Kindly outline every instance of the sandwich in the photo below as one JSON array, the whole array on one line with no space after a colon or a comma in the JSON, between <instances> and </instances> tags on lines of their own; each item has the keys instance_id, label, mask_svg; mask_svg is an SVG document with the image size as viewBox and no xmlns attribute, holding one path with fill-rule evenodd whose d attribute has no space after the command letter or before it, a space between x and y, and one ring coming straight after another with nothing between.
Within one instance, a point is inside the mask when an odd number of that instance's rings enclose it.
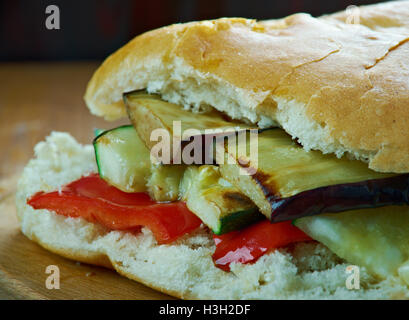
<instances>
[{"instance_id":1,"label":"sandwich","mask_svg":"<svg viewBox=\"0 0 409 320\"><path fill-rule=\"evenodd\" d=\"M23 234L46 249L76 261L112 268L121 275L173 296L185 299L406 299L409 295L409 0L359 7L359 24L350 24L346 11L315 18L307 14L295 14L282 19L258 21L241 18L228 18L171 25L138 36L107 58L93 75L86 88L85 101L91 113L112 120L127 118L130 124L108 130L95 130L95 140L82 146L69 133L53 132L35 147L35 156L24 169L16 196L17 212Z\"/></svg>"}]
</instances>

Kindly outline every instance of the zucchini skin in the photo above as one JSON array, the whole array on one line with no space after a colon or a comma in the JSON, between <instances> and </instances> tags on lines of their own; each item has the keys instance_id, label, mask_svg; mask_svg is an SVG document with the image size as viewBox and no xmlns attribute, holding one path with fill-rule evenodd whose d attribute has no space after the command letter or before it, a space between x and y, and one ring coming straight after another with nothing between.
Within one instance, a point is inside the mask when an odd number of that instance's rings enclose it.
<instances>
[{"instance_id":1,"label":"zucchini skin","mask_svg":"<svg viewBox=\"0 0 409 320\"><path fill-rule=\"evenodd\" d=\"M265 216L260 213L257 207L255 207L247 210L239 211L233 213L220 219L220 227L218 230L212 229L213 233L217 235L221 235L229 232L239 230L261 220L266 219Z\"/></svg>"},{"instance_id":2,"label":"zucchini skin","mask_svg":"<svg viewBox=\"0 0 409 320\"><path fill-rule=\"evenodd\" d=\"M101 164L99 158L100 158L98 152L99 152L98 141L99 138L113 131L119 130L121 129L125 129L133 127L132 125L124 125L117 127L107 130L98 129L94 129L94 132L95 136L92 143L94 148L95 157L99 174L102 175L100 174L102 167L101 169Z\"/></svg>"},{"instance_id":3,"label":"zucchini skin","mask_svg":"<svg viewBox=\"0 0 409 320\"><path fill-rule=\"evenodd\" d=\"M146 179L150 172L150 163L149 152L137 135L136 131L132 125L123 125L112 129L104 131L94 138L93 143L99 176L110 184L125 192L146 192ZM121 141L121 143L116 142Z\"/></svg>"},{"instance_id":4,"label":"zucchini skin","mask_svg":"<svg viewBox=\"0 0 409 320\"><path fill-rule=\"evenodd\" d=\"M104 132L106 131L104 129L94 128L94 136L96 137L103 133Z\"/></svg>"},{"instance_id":5,"label":"zucchini skin","mask_svg":"<svg viewBox=\"0 0 409 320\"><path fill-rule=\"evenodd\" d=\"M188 208L200 218L204 224L208 226L215 234L219 235L243 228L250 224L265 218L258 209L247 197L242 194L233 186L226 181L221 181L221 177L217 167L208 165L204 165L200 167L190 166L186 169L180 188L182 199L186 201Z\"/></svg>"},{"instance_id":6,"label":"zucchini skin","mask_svg":"<svg viewBox=\"0 0 409 320\"><path fill-rule=\"evenodd\" d=\"M405 174L397 176L380 179L367 180L360 182L334 185L308 190L287 198L280 198L267 193L266 196L271 204L271 210L272 214L270 220L273 222L278 222L300 218L325 213L335 213L352 210L370 208L374 208L392 205L409 205L409 174Z\"/></svg>"},{"instance_id":7,"label":"zucchini skin","mask_svg":"<svg viewBox=\"0 0 409 320\"><path fill-rule=\"evenodd\" d=\"M95 136L92 143L93 143L94 147L97 142L98 138L113 131L117 131L117 130L133 128L133 125L129 124L127 125L123 125L110 129L106 130L102 129L97 129L99 128L94 129L94 132Z\"/></svg>"}]
</instances>

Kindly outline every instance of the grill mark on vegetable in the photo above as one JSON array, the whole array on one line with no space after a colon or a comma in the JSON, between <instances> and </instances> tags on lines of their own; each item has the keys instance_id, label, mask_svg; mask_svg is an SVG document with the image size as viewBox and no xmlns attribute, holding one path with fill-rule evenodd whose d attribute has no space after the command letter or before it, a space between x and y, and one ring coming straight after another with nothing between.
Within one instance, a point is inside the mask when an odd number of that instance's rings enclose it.
<instances>
[{"instance_id":1,"label":"grill mark on vegetable","mask_svg":"<svg viewBox=\"0 0 409 320\"><path fill-rule=\"evenodd\" d=\"M336 213L350 210L381 207L392 205L409 205L409 174L380 179L374 179L351 183L331 185L304 191L293 196L282 199L279 195L274 193L274 188L262 184L268 175L258 173L259 177L254 180L259 184L265 195L271 207L271 215L270 220L273 222L278 222L325 213Z\"/></svg>"},{"instance_id":2,"label":"grill mark on vegetable","mask_svg":"<svg viewBox=\"0 0 409 320\"><path fill-rule=\"evenodd\" d=\"M274 200L279 199L281 198L281 194L278 192L279 188L277 184L271 179L272 177L271 175L261 172L258 169L255 174L251 176L254 181L258 184L264 195L270 203ZM238 161L237 164L242 168L247 171L250 167L250 163L249 162L245 163L242 163ZM269 181L269 183L265 182Z\"/></svg>"},{"instance_id":3,"label":"grill mark on vegetable","mask_svg":"<svg viewBox=\"0 0 409 320\"><path fill-rule=\"evenodd\" d=\"M238 204L244 206L251 206L251 204L252 204L250 199L244 195L238 192L225 192L223 195L224 198L228 200L232 200L236 202Z\"/></svg>"},{"instance_id":4,"label":"grill mark on vegetable","mask_svg":"<svg viewBox=\"0 0 409 320\"><path fill-rule=\"evenodd\" d=\"M281 199L281 195L278 190L279 190L279 188L272 178L272 176L261 172L257 171L252 177L254 180L260 187L263 193L270 204L274 201Z\"/></svg>"}]
</instances>

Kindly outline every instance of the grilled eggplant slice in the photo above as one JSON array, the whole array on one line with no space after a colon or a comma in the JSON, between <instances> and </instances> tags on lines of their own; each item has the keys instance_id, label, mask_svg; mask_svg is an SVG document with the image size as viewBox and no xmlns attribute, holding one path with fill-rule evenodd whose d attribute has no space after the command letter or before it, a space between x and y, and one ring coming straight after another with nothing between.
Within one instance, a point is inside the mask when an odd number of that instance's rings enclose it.
<instances>
[{"instance_id":1,"label":"grilled eggplant slice","mask_svg":"<svg viewBox=\"0 0 409 320\"><path fill-rule=\"evenodd\" d=\"M94 146L97 164L100 177L105 180L110 184L125 192L141 192L146 191L146 180L150 173L150 153L139 137L132 125L125 125L99 134L94 140L93 144Z\"/></svg>"},{"instance_id":2,"label":"grilled eggplant slice","mask_svg":"<svg viewBox=\"0 0 409 320\"><path fill-rule=\"evenodd\" d=\"M297 144L282 129L274 129L261 132L258 139L258 152L257 163L252 163L251 157L244 159L242 155L240 160L225 147L225 163L220 165L220 171L223 177L237 187L257 205L262 213L274 222L294 219L300 217L327 212L339 212L348 210L398 204L408 204L409 176L374 172L360 161L349 160L345 158L339 159L332 155L324 155L317 151L306 152L302 147ZM238 154L245 154L249 147L244 143L238 143ZM242 175L240 170L251 170L256 173L252 175Z\"/></svg>"},{"instance_id":3,"label":"grilled eggplant slice","mask_svg":"<svg viewBox=\"0 0 409 320\"><path fill-rule=\"evenodd\" d=\"M230 231L237 230L261 219L266 218L260 213L255 205L235 187L221 177L217 166L205 165L199 167L193 166L189 166L186 170L180 188L187 205L190 210L194 213L216 234L222 234Z\"/></svg>"},{"instance_id":4,"label":"grilled eggplant slice","mask_svg":"<svg viewBox=\"0 0 409 320\"><path fill-rule=\"evenodd\" d=\"M244 123L230 120L223 114L215 110L205 113L194 113L185 109L181 106L162 100L159 95L147 93L144 89L124 94L124 101L127 108L128 115L139 135L149 149L152 149L158 142L151 139L152 132L157 129L165 130L169 135L173 145L179 148L175 151L169 149L169 162L174 163L197 164L212 163L211 160L206 160L206 156L213 146L213 137L222 135L226 136L238 131L256 127ZM196 142L200 143L200 154L195 162L186 163L184 158L180 156L182 150L188 145ZM207 143L203 138L208 137Z\"/></svg>"}]
</instances>

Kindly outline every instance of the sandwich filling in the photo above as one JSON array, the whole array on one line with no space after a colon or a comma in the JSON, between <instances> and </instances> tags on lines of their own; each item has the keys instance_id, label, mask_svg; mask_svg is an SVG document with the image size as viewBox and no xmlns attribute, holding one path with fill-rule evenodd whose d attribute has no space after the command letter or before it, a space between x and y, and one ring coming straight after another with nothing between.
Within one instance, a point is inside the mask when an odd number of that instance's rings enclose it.
<instances>
[{"instance_id":1,"label":"sandwich filling","mask_svg":"<svg viewBox=\"0 0 409 320\"><path fill-rule=\"evenodd\" d=\"M231 263L251 263L272 250L302 241L320 241L344 260L365 267L375 276L382 278L398 275L409 284L409 206L409 176L375 172L362 162L323 154L317 151L306 151L280 128L259 129L249 124L235 121L214 110L204 113L195 114L145 91L135 91L123 95L131 124L106 131L97 131L94 143L98 172L75 181L59 190L48 193L39 192L28 199L28 204L37 209L48 209L65 216L83 218L88 221L101 224L109 229L139 232L141 226L149 227L159 244L170 244L177 239L187 235L203 224L212 232L216 248L213 257L216 266L228 272ZM256 133L256 153L252 148L252 135ZM175 122L181 125L175 128Z\"/></svg>"}]
</instances>

